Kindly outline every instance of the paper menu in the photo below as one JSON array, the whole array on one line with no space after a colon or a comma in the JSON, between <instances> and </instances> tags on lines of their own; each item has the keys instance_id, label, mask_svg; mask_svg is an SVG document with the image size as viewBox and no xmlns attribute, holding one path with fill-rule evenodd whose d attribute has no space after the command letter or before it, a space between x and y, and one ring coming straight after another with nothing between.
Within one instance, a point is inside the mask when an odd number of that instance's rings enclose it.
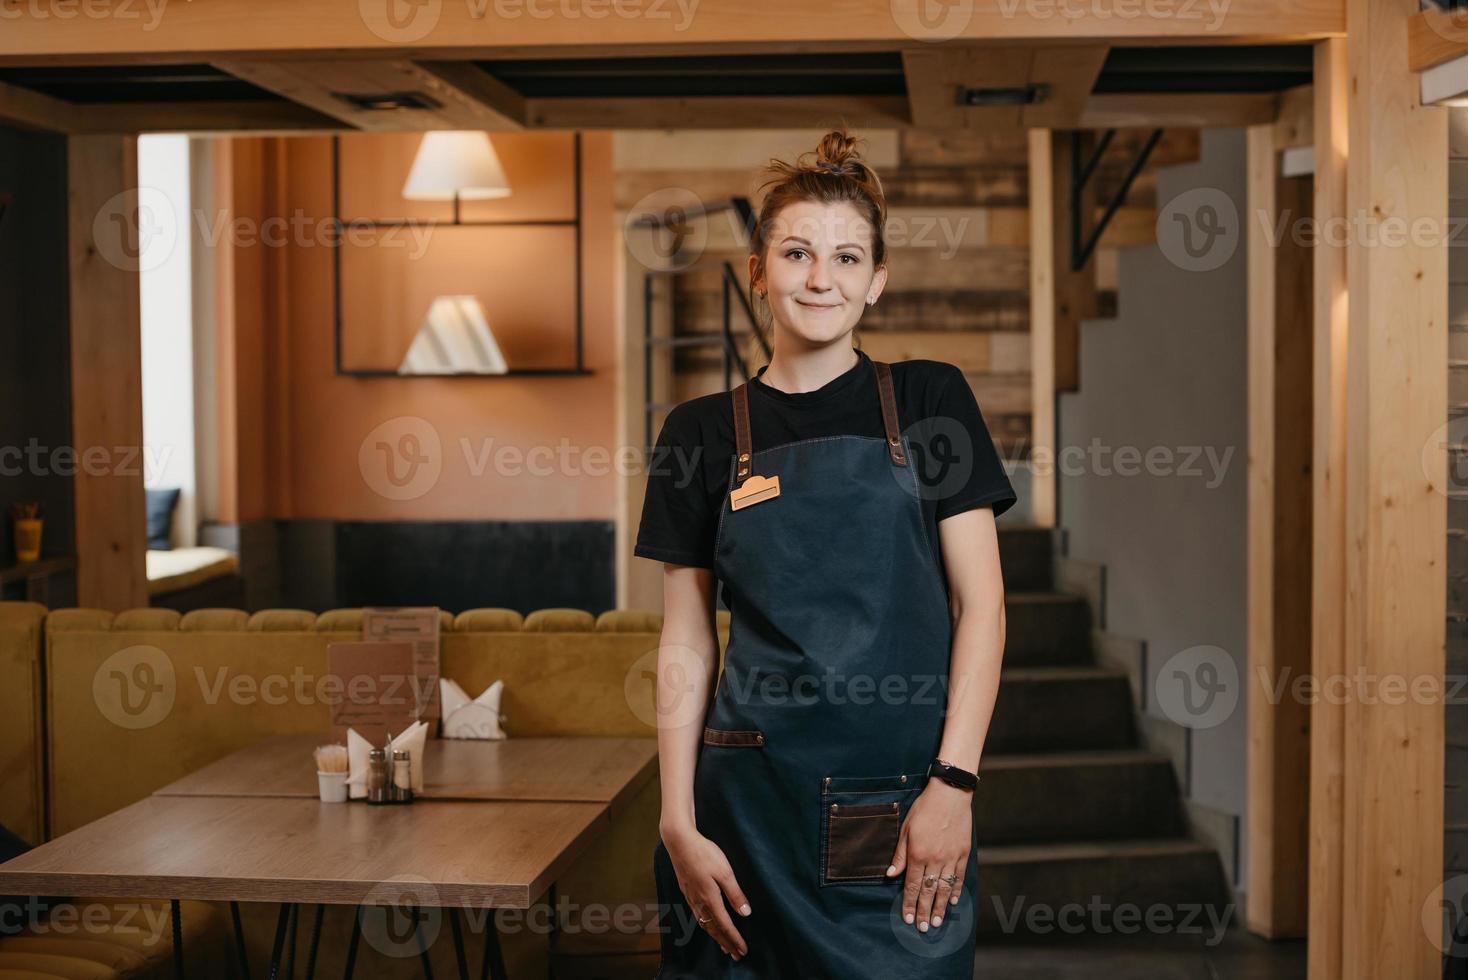
<instances>
[{"instance_id":1,"label":"paper menu","mask_svg":"<svg viewBox=\"0 0 1468 980\"><path fill-rule=\"evenodd\" d=\"M413 720L424 720L430 722L430 735L436 735L441 709L439 690L440 666L440 610L436 607L366 607L363 611L363 641L406 641L412 644L414 653L414 691L417 701L417 712Z\"/></svg>"},{"instance_id":2,"label":"paper menu","mask_svg":"<svg viewBox=\"0 0 1468 980\"><path fill-rule=\"evenodd\" d=\"M381 746L390 734L402 732L414 722L417 711L417 700L414 690L416 678L414 645L407 641L349 641L329 643L327 649L328 673L334 677L336 686L330 696L331 718L334 739L346 743L348 727L354 729L375 746Z\"/></svg>"}]
</instances>

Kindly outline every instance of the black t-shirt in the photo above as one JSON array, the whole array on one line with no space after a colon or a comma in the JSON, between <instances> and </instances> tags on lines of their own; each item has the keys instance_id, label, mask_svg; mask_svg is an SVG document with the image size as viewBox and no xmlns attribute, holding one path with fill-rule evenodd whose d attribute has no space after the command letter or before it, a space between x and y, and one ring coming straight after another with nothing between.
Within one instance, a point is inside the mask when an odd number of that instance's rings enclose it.
<instances>
[{"instance_id":1,"label":"black t-shirt","mask_svg":"<svg viewBox=\"0 0 1468 980\"><path fill-rule=\"evenodd\" d=\"M947 517L980 506L992 506L997 517L1017 500L967 379L955 365L933 360L908 360L891 364L899 424L910 443L910 460L918 475L925 520L935 554L941 554L937 523ZM717 523L728 489L735 442L732 401L728 392L719 392L680 403L668 414L649 462L648 484L634 555L664 562L713 568ZM762 382L763 366L751 380L748 401L753 452L804 439L837 435L886 437L874 367L868 355L857 349L858 364L814 391L787 393Z\"/></svg>"}]
</instances>

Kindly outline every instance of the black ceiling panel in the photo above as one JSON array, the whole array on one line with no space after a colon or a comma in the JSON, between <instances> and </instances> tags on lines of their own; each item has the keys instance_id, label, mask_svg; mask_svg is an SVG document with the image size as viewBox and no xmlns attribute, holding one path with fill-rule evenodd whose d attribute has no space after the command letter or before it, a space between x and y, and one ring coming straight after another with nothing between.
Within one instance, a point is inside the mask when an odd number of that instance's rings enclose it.
<instances>
[{"instance_id":1,"label":"black ceiling panel","mask_svg":"<svg viewBox=\"0 0 1468 980\"><path fill-rule=\"evenodd\" d=\"M113 104L167 102L281 102L280 97L208 65L140 65L0 68L0 82L34 91L69 102L81 104Z\"/></svg>"}]
</instances>

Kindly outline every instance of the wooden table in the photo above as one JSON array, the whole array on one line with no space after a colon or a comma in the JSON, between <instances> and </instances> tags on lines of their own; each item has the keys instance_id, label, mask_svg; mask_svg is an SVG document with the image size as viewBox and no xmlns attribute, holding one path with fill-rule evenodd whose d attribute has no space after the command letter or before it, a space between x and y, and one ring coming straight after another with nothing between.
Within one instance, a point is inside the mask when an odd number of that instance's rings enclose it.
<instances>
[{"instance_id":1,"label":"wooden table","mask_svg":"<svg viewBox=\"0 0 1468 980\"><path fill-rule=\"evenodd\" d=\"M652 738L561 737L530 737L499 740L438 739L427 742L421 799L446 800L599 802L616 807L641 789L656 774L657 742ZM319 798L312 750L324 740L316 736L283 735L269 737L252 747L240 750L156 791L156 795Z\"/></svg>"},{"instance_id":2,"label":"wooden table","mask_svg":"<svg viewBox=\"0 0 1468 980\"><path fill-rule=\"evenodd\" d=\"M610 822L614 809L656 773L656 739L515 738L496 742L437 740L426 753L425 793L410 805L324 804L318 800L311 748L325 740L314 736L276 736L222 759L128 806L0 864L0 894L92 894L123 898L170 897L175 937L181 936L178 902L182 899L229 900L242 959L245 946L237 902L280 902L270 975L277 975L287 927L301 902L318 903L312 940L314 952L326 903L357 905L346 963L350 978L361 933L361 905L401 904L447 909L461 978L468 979L458 907L524 909L553 887L558 876ZM483 974L506 977L497 926L486 930ZM183 946L175 938L175 971L183 976Z\"/></svg>"}]
</instances>

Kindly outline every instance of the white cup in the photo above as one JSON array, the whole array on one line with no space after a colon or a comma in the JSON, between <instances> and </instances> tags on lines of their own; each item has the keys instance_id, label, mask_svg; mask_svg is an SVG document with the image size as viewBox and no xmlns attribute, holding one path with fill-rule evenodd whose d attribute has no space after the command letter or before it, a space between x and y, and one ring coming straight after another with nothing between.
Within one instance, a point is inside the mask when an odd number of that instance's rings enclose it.
<instances>
[{"instance_id":1,"label":"white cup","mask_svg":"<svg viewBox=\"0 0 1468 980\"><path fill-rule=\"evenodd\" d=\"M318 772L319 795L322 802L331 803L339 803L346 802L348 797L347 788L347 782L348 774L344 772Z\"/></svg>"}]
</instances>

